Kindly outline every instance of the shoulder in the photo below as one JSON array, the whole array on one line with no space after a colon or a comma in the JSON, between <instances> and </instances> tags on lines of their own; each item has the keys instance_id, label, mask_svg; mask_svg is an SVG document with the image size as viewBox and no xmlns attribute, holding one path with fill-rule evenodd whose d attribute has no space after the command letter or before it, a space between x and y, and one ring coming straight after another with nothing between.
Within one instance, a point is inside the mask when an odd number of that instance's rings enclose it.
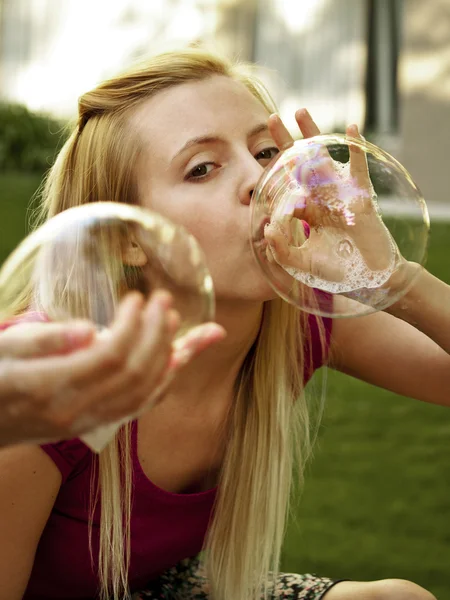
<instances>
[{"instance_id":1,"label":"shoulder","mask_svg":"<svg viewBox=\"0 0 450 600\"><path fill-rule=\"evenodd\" d=\"M60 472L63 485L68 479L77 474L89 466L93 456L92 451L78 438L73 438L75 439L58 442L45 444L41 445L41 448L53 462Z\"/></svg>"},{"instance_id":2,"label":"shoulder","mask_svg":"<svg viewBox=\"0 0 450 600\"><path fill-rule=\"evenodd\" d=\"M61 485L61 477L57 469L37 445L25 444L3 448L0 452L0 506L2 541L0 548L0 560L1 598L22 598L25 591L40 538L51 513Z\"/></svg>"}]
</instances>

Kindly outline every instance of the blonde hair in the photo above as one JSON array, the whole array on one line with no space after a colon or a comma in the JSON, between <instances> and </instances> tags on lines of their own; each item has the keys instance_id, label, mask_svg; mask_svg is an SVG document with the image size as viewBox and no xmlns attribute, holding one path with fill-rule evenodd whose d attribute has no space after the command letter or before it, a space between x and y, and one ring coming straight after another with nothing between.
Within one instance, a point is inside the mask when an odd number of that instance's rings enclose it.
<instances>
[{"instance_id":1,"label":"blonde hair","mask_svg":"<svg viewBox=\"0 0 450 600\"><path fill-rule=\"evenodd\" d=\"M294 471L301 483L303 467L311 451L311 419L304 393L304 374L312 365L305 365L304 343L311 340L308 317L280 298L265 303L259 335L242 366L236 386L235 404L232 408L225 460L221 472L217 502L205 545L207 570L213 599L218 600L255 600L268 591L277 572L288 512ZM245 68L198 48L192 48L157 56L129 71L100 85L80 98L78 123L49 173L42 191L41 218L46 219L68 208L88 202L106 200L139 204L135 174L133 170L142 149L130 124L130 115L137 106L162 90L191 81L203 80L216 75L230 77L240 82L271 112L275 111L274 103L262 84ZM119 437L101 453L98 466L101 509L99 575L103 597L127 598L127 573L130 549L130 518L131 476L129 430L122 430ZM322 321L318 319L322 344L324 339Z\"/></svg>"}]
</instances>

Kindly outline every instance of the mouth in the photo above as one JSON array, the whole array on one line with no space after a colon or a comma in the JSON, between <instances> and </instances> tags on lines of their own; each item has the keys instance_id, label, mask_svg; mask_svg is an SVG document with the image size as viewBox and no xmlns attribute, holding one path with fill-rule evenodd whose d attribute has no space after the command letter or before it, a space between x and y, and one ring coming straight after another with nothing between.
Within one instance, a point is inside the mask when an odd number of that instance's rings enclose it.
<instances>
[{"instance_id":1,"label":"mouth","mask_svg":"<svg viewBox=\"0 0 450 600\"><path fill-rule=\"evenodd\" d=\"M268 246L268 241L264 238L261 239L253 242L253 247L258 253L261 252L265 252L265 251Z\"/></svg>"},{"instance_id":2,"label":"mouth","mask_svg":"<svg viewBox=\"0 0 450 600\"><path fill-rule=\"evenodd\" d=\"M271 222L270 216L269 218L268 216L263 219L258 228L256 234L253 238L253 242L255 243L259 243L266 242L265 235L265 226Z\"/></svg>"}]
</instances>

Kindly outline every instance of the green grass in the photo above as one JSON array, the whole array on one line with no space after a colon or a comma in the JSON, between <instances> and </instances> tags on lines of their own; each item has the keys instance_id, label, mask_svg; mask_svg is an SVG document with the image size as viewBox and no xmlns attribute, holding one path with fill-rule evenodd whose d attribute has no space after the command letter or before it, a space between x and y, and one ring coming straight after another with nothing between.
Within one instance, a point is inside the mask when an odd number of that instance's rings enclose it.
<instances>
[{"instance_id":1,"label":"green grass","mask_svg":"<svg viewBox=\"0 0 450 600\"><path fill-rule=\"evenodd\" d=\"M313 572L326 576L364 580L393 577L412 579L432 591L439 600L446 600L450 594L449 574L450 564L450 413L447 409L412 401L336 373L329 373L327 405L315 458L308 470L305 491L296 508L296 517L290 524L284 550L283 569L288 571ZM38 176L0 174L0 262L24 235L27 221L26 204L40 182ZM430 271L450 283L450 224L440 223L432 227L428 266Z\"/></svg>"},{"instance_id":2,"label":"green grass","mask_svg":"<svg viewBox=\"0 0 450 600\"><path fill-rule=\"evenodd\" d=\"M27 210L30 200L40 183L41 177L35 174L0 173L0 264L4 261L7 256L28 231L29 212Z\"/></svg>"},{"instance_id":3,"label":"green grass","mask_svg":"<svg viewBox=\"0 0 450 600\"><path fill-rule=\"evenodd\" d=\"M308 471L305 491L297 509L297 519L291 521L285 547L283 569L290 571L310 571L333 577L363 580L396 577L411 579L429 589L439 598L447 598L449 561L450 523L449 481L450 461L448 450L450 434L450 414L446 408L425 405L378 389L333 372L330 377L327 395L328 405L315 459Z\"/></svg>"}]
</instances>

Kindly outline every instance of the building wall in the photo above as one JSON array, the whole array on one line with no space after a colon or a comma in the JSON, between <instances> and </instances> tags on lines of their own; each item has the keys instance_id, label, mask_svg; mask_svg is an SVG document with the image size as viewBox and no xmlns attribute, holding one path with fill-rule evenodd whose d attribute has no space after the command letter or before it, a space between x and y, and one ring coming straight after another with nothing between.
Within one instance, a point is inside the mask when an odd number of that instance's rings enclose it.
<instances>
[{"instance_id":1,"label":"building wall","mask_svg":"<svg viewBox=\"0 0 450 600\"><path fill-rule=\"evenodd\" d=\"M445 203L450 204L450 0L434 0L427 2L420 0L404 0L403 46L400 65L400 98L401 142L400 159L421 189L428 204Z\"/></svg>"}]
</instances>

